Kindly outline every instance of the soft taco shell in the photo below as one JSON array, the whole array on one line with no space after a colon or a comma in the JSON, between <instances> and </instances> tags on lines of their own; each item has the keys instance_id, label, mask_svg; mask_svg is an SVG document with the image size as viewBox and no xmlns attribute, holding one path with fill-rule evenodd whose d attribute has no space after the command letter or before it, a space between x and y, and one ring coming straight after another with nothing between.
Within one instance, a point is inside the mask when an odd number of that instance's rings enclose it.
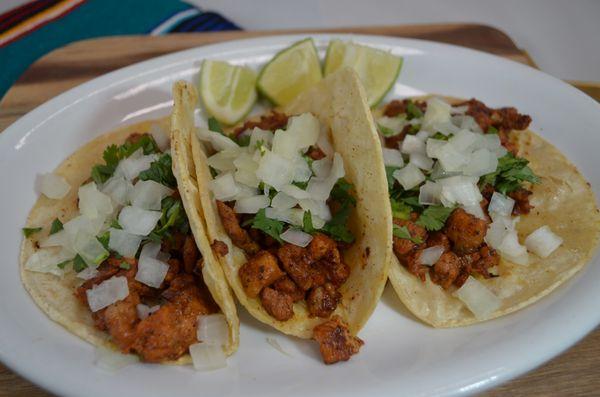
<instances>
[{"instance_id":1,"label":"soft taco shell","mask_svg":"<svg viewBox=\"0 0 600 397\"><path fill-rule=\"evenodd\" d=\"M334 314L338 314L348 323L350 331L355 334L361 329L373 311L385 286L388 265L391 255L391 212L387 194L387 185L379 142L363 90L355 73L348 68L328 77L300 96L284 112L291 115L310 112L330 128L333 147L344 159L346 178L355 186L357 205L351 217L351 228L357 240L344 255L345 262L352 268L350 277L340 289L343 297ZM190 134L201 202L203 207L209 239L223 241L228 245L229 253L220 259L228 281L241 303L255 318L285 333L303 338L312 337L314 327L325 320L321 318L310 318L304 302L294 304L294 317L287 321L277 321L266 312L259 299L251 299L246 296L238 275L238 270L247 260L243 251L232 244L221 223L214 198L208 187L211 178L204 147L194 134ZM181 95L189 98L179 123L193 130L193 113L197 100L194 88L188 85L180 84Z\"/></svg>"},{"instance_id":2,"label":"soft taco shell","mask_svg":"<svg viewBox=\"0 0 600 397\"><path fill-rule=\"evenodd\" d=\"M532 170L541 178L541 183L532 186L533 194L530 201L535 208L527 215L521 217L517 227L520 241L541 226L548 225L552 231L564 239L564 243L546 259L530 254L530 265L525 266L514 264L502 259L499 268L500 277L488 279L477 278L502 300L502 307L486 318L476 318L459 299L430 281L428 274L425 284L404 268L399 262L396 256L392 255L389 278L400 299L415 316L434 327L454 327L467 325L499 317L530 305L551 292L584 267L594 253L599 241L600 215L594 194L589 184L578 170L558 149L535 133L528 130L512 134L518 148L518 155L529 159Z\"/></svg>"},{"instance_id":3,"label":"soft taco shell","mask_svg":"<svg viewBox=\"0 0 600 397\"><path fill-rule=\"evenodd\" d=\"M71 271L60 277L46 273L33 272L25 269L25 263L36 250L35 242L47 236L48 228L43 231L23 240L20 256L20 271L22 283L35 302L46 315L69 331L95 346L100 346L116 350L110 339L109 334L98 329L94 325L89 309L80 304L74 295L75 289L83 282ZM57 217L63 220L72 219L78 212L77 198L79 187L89 178L91 169L94 165L102 162L102 155L106 147L112 144L121 145L130 134L149 132L151 125L159 124L165 132L169 130L169 119L152 120L122 128L116 131L98 137L78 150L57 167L55 173L64 177L72 187L65 199L51 200L41 194L28 216L27 225L49 225ZM230 340L226 351L230 354L237 348L238 331L237 327L238 321L231 294L227 295L220 290L223 281L216 280L213 272L203 270L204 279L214 299L228 320L230 327ZM186 364L191 362L190 356L186 355L175 361L168 364ZM219 265L205 258L205 266L214 267ZM203 251L195 232L198 248Z\"/></svg>"}]
</instances>

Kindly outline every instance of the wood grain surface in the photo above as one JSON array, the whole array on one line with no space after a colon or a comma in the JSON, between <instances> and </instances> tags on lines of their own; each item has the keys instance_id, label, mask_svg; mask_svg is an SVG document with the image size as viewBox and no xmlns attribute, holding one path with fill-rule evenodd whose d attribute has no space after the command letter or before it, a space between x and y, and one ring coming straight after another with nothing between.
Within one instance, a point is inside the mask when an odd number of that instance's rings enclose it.
<instances>
[{"instance_id":1,"label":"wood grain surface","mask_svg":"<svg viewBox=\"0 0 600 397\"><path fill-rule=\"evenodd\" d=\"M0 131L37 106L70 88L110 71L163 54L217 42L243 38L284 33L299 33L309 31L284 31L228 32L182 34L155 37L145 36L123 36L80 41L54 51L41 58L30 67L7 93L0 103ZM600 395L600 328L596 330L566 352L531 372L482 394L487 397L510 396L523 397L560 396L587 396ZM344 32L416 38L460 45L492 53L534 66L533 60L504 33L489 26L469 24L441 24L437 25L421 25L353 28L312 31L310 32ZM0 397L9 396L45 397L52 396L0 364ZM578 82L573 84L600 101L600 84Z\"/></svg>"}]
</instances>

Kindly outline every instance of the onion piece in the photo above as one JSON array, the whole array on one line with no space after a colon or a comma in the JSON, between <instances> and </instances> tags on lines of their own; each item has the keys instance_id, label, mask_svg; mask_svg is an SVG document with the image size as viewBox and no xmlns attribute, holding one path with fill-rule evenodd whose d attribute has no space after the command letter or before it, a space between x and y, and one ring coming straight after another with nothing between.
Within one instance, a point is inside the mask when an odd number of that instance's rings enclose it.
<instances>
[{"instance_id":1,"label":"onion piece","mask_svg":"<svg viewBox=\"0 0 600 397\"><path fill-rule=\"evenodd\" d=\"M426 181L425 184L420 187L419 196L419 204L426 205L437 205L441 203L439 196L440 196L441 192L441 185L431 181Z\"/></svg>"},{"instance_id":2,"label":"onion piece","mask_svg":"<svg viewBox=\"0 0 600 397\"><path fill-rule=\"evenodd\" d=\"M487 219L483 210L480 205L472 205L468 206L462 206L463 210L469 214L470 214L481 220L487 220Z\"/></svg>"},{"instance_id":3,"label":"onion piece","mask_svg":"<svg viewBox=\"0 0 600 397\"><path fill-rule=\"evenodd\" d=\"M95 312L104 308L114 303L124 299L129 295L129 291L128 287L127 278L123 276L114 276L107 280L106 280L90 289L86 290L87 301L91 311Z\"/></svg>"},{"instance_id":4,"label":"onion piece","mask_svg":"<svg viewBox=\"0 0 600 397\"><path fill-rule=\"evenodd\" d=\"M222 201L229 201L233 199L236 195L240 193L240 187L236 183L232 174L228 172L220 175L215 178L209 182L208 187L213 193L215 199Z\"/></svg>"},{"instance_id":5,"label":"onion piece","mask_svg":"<svg viewBox=\"0 0 600 397\"><path fill-rule=\"evenodd\" d=\"M162 214L160 211L156 211L146 210L131 206L125 206L119 214L118 221L124 230L132 234L143 236L149 235L156 225Z\"/></svg>"},{"instance_id":6,"label":"onion piece","mask_svg":"<svg viewBox=\"0 0 600 397\"><path fill-rule=\"evenodd\" d=\"M392 175L403 187L405 190L409 190L416 186L425 181L425 175L413 164L409 164L401 169L394 171Z\"/></svg>"},{"instance_id":7,"label":"onion piece","mask_svg":"<svg viewBox=\"0 0 600 397\"><path fill-rule=\"evenodd\" d=\"M268 149L270 148L273 140L273 132L255 127L252 131L250 137L250 141L249 148L256 148L261 142Z\"/></svg>"},{"instance_id":8,"label":"onion piece","mask_svg":"<svg viewBox=\"0 0 600 397\"><path fill-rule=\"evenodd\" d=\"M438 158L438 156L439 150L447 144L447 141L430 138L426 140L426 153L428 157L433 158Z\"/></svg>"},{"instance_id":9,"label":"onion piece","mask_svg":"<svg viewBox=\"0 0 600 397\"><path fill-rule=\"evenodd\" d=\"M225 316L220 313L205 315L199 315L197 321L197 340L207 345L219 346L219 347L227 345L229 338L229 328Z\"/></svg>"},{"instance_id":10,"label":"onion piece","mask_svg":"<svg viewBox=\"0 0 600 397\"><path fill-rule=\"evenodd\" d=\"M155 123L150 126L149 131L150 134L156 143L159 149L163 152L170 148L170 136L169 131L165 130L160 124Z\"/></svg>"},{"instance_id":11,"label":"onion piece","mask_svg":"<svg viewBox=\"0 0 600 397\"><path fill-rule=\"evenodd\" d=\"M209 142L214 150L218 152L219 151L230 149L239 149L239 145L230 138L220 133L212 131L207 128L199 127L196 131L197 137L202 141Z\"/></svg>"},{"instance_id":12,"label":"onion piece","mask_svg":"<svg viewBox=\"0 0 600 397\"><path fill-rule=\"evenodd\" d=\"M278 190L279 190L284 186L289 184L293 181L295 173L294 167L294 163L288 159L274 152L268 151L261 158L256 174L259 179Z\"/></svg>"},{"instance_id":13,"label":"onion piece","mask_svg":"<svg viewBox=\"0 0 600 397\"><path fill-rule=\"evenodd\" d=\"M382 147L382 151L384 163L385 166L404 167L404 162L402 154L399 150Z\"/></svg>"},{"instance_id":14,"label":"onion piece","mask_svg":"<svg viewBox=\"0 0 600 397\"><path fill-rule=\"evenodd\" d=\"M321 123L321 130L316 144L323 152L327 157L331 157L334 155L334 151L329 134L329 128L325 125Z\"/></svg>"},{"instance_id":15,"label":"onion piece","mask_svg":"<svg viewBox=\"0 0 600 397\"><path fill-rule=\"evenodd\" d=\"M126 205L130 200L130 195L133 190L133 185L130 181L126 180L124 176L120 175L114 175L106 181L101 188L101 192L107 195L116 203L120 205Z\"/></svg>"},{"instance_id":16,"label":"onion piece","mask_svg":"<svg viewBox=\"0 0 600 397\"><path fill-rule=\"evenodd\" d=\"M253 196L239 199L235 202L234 211L238 214L256 214L260 209L265 208L269 206L270 202L269 196L262 195Z\"/></svg>"},{"instance_id":17,"label":"onion piece","mask_svg":"<svg viewBox=\"0 0 600 397\"><path fill-rule=\"evenodd\" d=\"M125 367L139 362L138 356L131 354L123 354L117 351L113 350L100 346L95 349L95 353L94 364L99 367L103 369L111 372L115 372Z\"/></svg>"},{"instance_id":18,"label":"onion piece","mask_svg":"<svg viewBox=\"0 0 600 397\"><path fill-rule=\"evenodd\" d=\"M147 180L145 181L139 180L134 186L131 196L131 205L140 208L148 210L161 210L161 202L165 197L170 196L173 192L173 190L163 185L152 180Z\"/></svg>"},{"instance_id":19,"label":"onion piece","mask_svg":"<svg viewBox=\"0 0 600 397\"><path fill-rule=\"evenodd\" d=\"M377 124L393 132L393 134L389 134L385 136L394 136L400 133L408 123L405 116L392 117L383 116L377 119Z\"/></svg>"},{"instance_id":20,"label":"onion piece","mask_svg":"<svg viewBox=\"0 0 600 397\"><path fill-rule=\"evenodd\" d=\"M110 228L109 231L110 235L109 240L109 247L111 250L116 252L124 257L130 258L134 258L137 252L141 242L142 237L137 235L132 234L120 229Z\"/></svg>"},{"instance_id":21,"label":"onion piece","mask_svg":"<svg viewBox=\"0 0 600 397\"><path fill-rule=\"evenodd\" d=\"M268 206L265 210L265 216L269 218L279 220L295 226L303 226L303 221L304 211L299 208L294 208L286 210L279 210ZM313 215L313 226L316 228L320 228L315 222L315 218Z\"/></svg>"},{"instance_id":22,"label":"onion piece","mask_svg":"<svg viewBox=\"0 0 600 397\"><path fill-rule=\"evenodd\" d=\"M139 259L146 258L157 258L161 248L161 243L149 242L143 246L139 256Z\"/></svg>"},{"instance_id":23,"label":"onion piece","mask_svg":"<svg viewBox=\"0 0 600 397\"><path fill-rule=\"evenodd\" d=\"M295 198L283 192L278 192L273 198L270 205L274 208L282 210L289 209L295 207L298 203L298 199Z\"/></svg>"},{"instance_id":24,"label":"onion piece","mask_svg":"<svg viewBox=\"0 0 600 397\"><path fill-rule=\"evenodd\" d=\"M135 278L135 280L154 288L160 288L161 285L169 269L168 265L154 258L148 257L140 257L138 263L138 269Z\"/></svg>"},{"instance_id":25,"label":"onion piece","mask_svg":"<svg viewBox=\"0 0 600 397\"><path fill-rule=\"evenodd\" d=\"M281 192L283 192L292 197L299 200L300 199L307 199L311 197L310 193L305 190L302 189L295 185L286 185L282 187Z\"/></svg>"},{"instance_id":26,"label":"onion piece","mask_svg":"<svg viewBox=\"0 0 600 397\"><path fill-rule=\"evenodd\" d=\"M305 211L309 211L313 214L326 221L331 220L332 216L330 209L326 202L327 201L308 199L299 200L299 204L301 208Z\"/></svg>"},{"instance_id":27,"label":"onion piece","mask_svg":"<svg viewBox=\"0 0 600 397\"><path fill-rule=\"evenodd\" d=\"M477 134L467 130L461 129L452 137L448 141L450 145L451 145L459 151L466 153L472 151L479 142L482 136L481 134Z\"/></svg>"},{"instance_id":28,"label":"onion piece","mask_svg":"<svg viewBox=\"0 0 600 397\"><path fill-rule=\"evenodd\" d=\"M417 153L426 154L426 149L424 141L420 139L413 135L407 135L402 142L400 149L402 153L408 154Z\"/></svg>"},{"instance_id":29,"label":"onion piece","mask_svg":"<svg viewBox=\"0 0 600 397\"><path fill-rule=\"evenodd\" d=\"M42 194L51 199L62 199L67 195L71 188L70 184L66 180L64 177L53 173L46 173L44 174L39 174L36 178L36 182L35 184L38 191Z\"/></svg>"},{"instance_id":30,"label":"onion piece","mask_svg":"<svg viewBox=\"0 0 600 397\"><path fill-rule=\"evenodd\" d=\"M35 251L28 259L25 264L25 268L30 271L53 274L57 276L61 276L64 274L64 270L60 268L56 265L69 259L73 258L74 254L68 251L59 249L55 247L51 248L43 248Z\"/></svg>"},{"instance_id":31,"label":"onion piece","mask_svg":"<svg viewBox=\"0 0 600 397\"><path fill-rule=\"evenodd\" d=\"M81 233L74 237L72 249L79 254L88 266L96 267L102 263L109 255L109 253L95 236Z\"/></svg>"},{"instance_id":32,"label":"onion piece","mask_svg":"<svg viewBox=\"0 0 600 397\"><path fill-rule=\"evenodd\" d=\"M467 164L468 160L468 155L461 151L456 148L456 147L449 142L437 149L436 154L438 160L444 171L453 172L461 171L463 166Z\"/></svg>"},{"instance_id":33,"label":"onion piece","mask_svg":"<svg viewBox=\"0 0 600 397\"><path fill-rule=\"evenodd\" d=\"M318 160L313 161L311 166L316 178L326 178L331 171L332 163L332 159L328 157L323 158Z\"/></svg>"},{"instance_id":34,"label":"onion piece","mask_svg":"<svg viewBox=\"0 0 600 397\"><path fill-rule=\"evenodd\" d=\"M302 157L298 154L292 161L294 172L293 177L293 181L298 182L307 182L311 177L313 173L307 161Z\"/></svg>"},{"instance_id":35,"label":"onion piece","mask_svg":"<svg viewBox=\"0 0 600 397\"><path fill-rule=\"evenodd\" d=\"M254 156L247 153L240 153L238 157L233 160L233 163L235 170L236 168L234 176L235 181L250 187L256 188L260 185L260 181L256 174L259 165L259 161L255 160Z\"/></svg>"},{"instance_id":36,"label":"onion piece","mask_svg":"<svg viewBox=\"0 0 600 397\"><path fill-rule=\"evenodd\" d=\"M155 305L151 307L144 304L137 304L136 307L136 311L139 319L143 320L153 313L159 310L161 306L159 305Z\"/></svg>"},{"instance_id":37,"label":"onion piece","mask_svg":"<svg viewBox=\"0 0 600 397\"><path fill-rule=\"evenodd\" d=\"M209 371L227 367L226 356L222 349L222 347L203 343L196 343L189 346L189 352L192 358L194 368L199 371Z\"/></svg>"},{"instance_id":38,"label":"onion piece","mask_svg":"<svg viewBox=\"0 0 600 397\"><path fill-rule=\"evenodd\" d=\"M455 204L466 206L466 207L478 205L483 198L477 186L478 178L474 177L460 176L453 176L437 181L441 184L442 188L440 195L440 200L444 206L449 207Z\"/></svg>"},{"instance_id":39,"label":"onion piece","mask_svg":"<svg viewBox=\"0 0 600 397\"><path fill-rule=\"evenodd\" d=\"M563 239L551 231L551 230L546 224L532 232L525 240L525 245L528 250L543 258L547 258L550 255L563 243Z\"/></svg>"},{"instance_id":40,"label":"onion piece","mask_svg":"<svg viewBox=\"0 0 600 397\"><path fill-rule=\"evenodd\" d=\"M120 161L114 174L124 176L127 180L131 181L138 177L141 172L146 170L150 168L151 164L159 158L158 154L143 155L143 149L140 148L130 156Z\"/></svg>"},{"instance_id":41,"label":"onion piece","mask_svg":"<svg viewBox=\"0 0 600 397\"><path fill-rule=\"evenodd\" d=\"M81 235L92 236L96 236L104 228L105 217L100 217L93 219L88 218L82 215L80 215L63 224L63 228L66 235L64 240L67 244L66 246L73 250L73 242L77 236Z\"/></svg>"},{"instance_id":42,"label":"onion piece","mask_svg":"<svg viewBox=\"0 0 600 397\"><path fill-rule=\"evenodd\" d=\"M451 106L440 98L434 97L427 100L427 107L424 116L423 115L422 129L429 131L433 133L437 132L435 126L437 124L445 123L451 121L451 116L450 112Z\"/></svg>"},{"instance_id":43,"label":"onion piece","mask_svg":"<svg viewBox=\"0 0 600 397\"><path fill-rule=\"evenodd\" d=\"M98 268L91 267L87 267L81 271L77 273L77 277L84 280L88 280L93 278L97 276L100 272L96 269Z\"/></svg>"},{"instance_id":44,"label":"onion piece","mask_svg":"<svg viewBox=\"0 0 600 397\"><path fill-rule=\"evenodd\" d=\"M312 241L313 237L309 234L297 229L292 228L288 228L287 230L280 235L280 237L282 240L294 245L301 247L305 247Z\"/></svg>"},{"instance_id":45,"label":"onion piece","mask_svg":"<svg viewBox=\"0 0 600 397\"><path fill-rule=\"evenodd\" d=\"M111 198L97 189L95 182L91 182L81 186L78 191L79 204L78 202L80 213L88 218L93 219L103 215L105 216L113 212L113 208Z\"/></svg>"},{"instance_id":46,"label":"onion piece","mask_svg":"<svg viewBox=\"0 0 600 397\"><path fill-rule=\"evenodd\" d=\"M415 137L425 142L432 134L430 132L423 130L421 130L415 134Z\"/></svg>"},{"instance_id":47,"label":"onion piece","mask_svg":"<svg viewBox=\"0 0 600 397\"><path fill-rule=\"evenodd\" d=\"M251 156L247 153L240 152L239 148L234 149L228 149L217 152L211 156L207 160L207 164L214 169L221 172L235 171L236 168L235 161L238 157L243 156L249 157Z\"/></svg>"},{"instance_id":48,"label":"onion piece","mask_svg":"<svg viewBox=\"0 0 600 397\"><path fill-rule=\"evenodd\" d=\"M501 299L494 294L484 285L473 277L469 276L466 281L455 293L455 294L468 308L478 319L483 319L487 318L501 307L502 303Z\"/></svg>"},{"instance_id":49,"label":"onion piece","mask_svg":"<svg viewBox=\"0 0 600 397\"><path fill-rule=\"evenodd\" d=\"M420 153L413 153L410 155L410 159L409 161L410 163L415 165L416 166L420 169L428 171L431 171L433 166L434 161L425 155Z\"/></svg>"},{"instance_id":50,"label":"onion piece","mask_svg":"<svg viewBox=\"0 0 600 397\"><path fill-rule=\"evenodd\" d=\"M487 149L478 149L469 156L469 160L467 164L463 167L462 171L464 175L480 177L493 172L496 171L498 164L498 159L496 155Z\"/></svg>"},{"instance_id":51,"label":"onion piece","mask_svg":"<svg viewBox=\"0 0 600 397\"><path fill-rule=\"evenodd\" d=\"M513 199L498 192L494 192L491 198L490 203L488 207L488 212L497 214L503 216L511 216L515 202Z\"/></svg>"},{"instance_id":52,"label":"onion piece","mask_svg":"<svg viewBox=\"0 0 600 397\"><path fill-rule=\"evenodd\" d=\"M310 113L303 113L303 114L296 116L290 118L285 132L291 136L295 142L297 150L305 150L316 143L321 132L320 123L316 117ZM275 140L282 131L278 131L275 135L273 145L273 151L275 151Z\"/></svg>"},{"instance_id":53,"label":"onion piece","mask_svg":"<svg viewBox=\"0 0 600 397\"><path fill-rule=\"evenodd\" d=\"M312 178L309 182L306 190L312 199L324 201L328 199L331 191L339 178L342 178L345 174L343 160L339 153L336 152L333 157L333 161L330 173L326 178L322 179Z\"/></svg>"},{"instance_id":54,"label":"onion piece","mask_svg":"<svg viewBox=\"0 0 600 397\"><path fill-rule=\"evenodd\" d=\"M430 266L435 264L439 259L444 252L444 246L432 246L421 251L420 256L420 262L421 264Z\"/></svg>"}]
</instances>

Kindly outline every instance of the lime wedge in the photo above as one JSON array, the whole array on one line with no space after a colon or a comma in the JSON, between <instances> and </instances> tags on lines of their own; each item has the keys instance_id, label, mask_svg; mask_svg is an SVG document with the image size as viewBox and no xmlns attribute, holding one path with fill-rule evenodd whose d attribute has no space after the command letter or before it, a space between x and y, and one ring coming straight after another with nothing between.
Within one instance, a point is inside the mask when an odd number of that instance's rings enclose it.
<instances>
[{"instance_id":1,"label":"lime wedge","mask_svg":"<svg viewBox=\"0 0 600 397\"><path fill-rule=\"evenodd\" d=\"M220 61L204 60L201 68L199 89L201 98L208 112L220 122L225 124L232 125L244 118L251 109L256 100L257 96L255 87L256 81L256 75L254 71L245 67L231 65L225 62Z\"/></svg>"},{"instance_id":2,"label":"lime wedge","mask_svg":"<svg viewBox=\"0 0 600 397\"><path fill-rule=\"evenodd\" d=\"M325 76L326 76L345 66L351 67L356 71L359 76L367 94L369 105L372 107L378 104L392 87L396 80L400 71L402 63L402 58L385 51L349 42L345 42L338 40L332 40L329 44L326 55L324 71Z\"/></svg>"},{"instance_id":3,"label":"lime wedge","mask_svg":"<svg viewBox=\"0 0 600 397\"><path fill-rule=\"evenodd\" d=\"M265 96L276 105L284 105L289 103L299 94L317 82L322 79L321 67L316 49L313 40L309 38L294 44L276 54L267 65L264 66L258 78L257 89Z\"/></svg>"}]
</instances>

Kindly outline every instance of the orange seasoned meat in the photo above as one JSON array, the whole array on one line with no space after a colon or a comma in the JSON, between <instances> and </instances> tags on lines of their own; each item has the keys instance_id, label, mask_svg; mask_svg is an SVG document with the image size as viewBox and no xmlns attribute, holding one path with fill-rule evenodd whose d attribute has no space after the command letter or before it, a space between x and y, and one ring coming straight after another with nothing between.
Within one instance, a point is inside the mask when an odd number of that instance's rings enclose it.
<instances>
[{"instance_id":1,"label":"orange seasoned meat","mask_svg":"<svg viewBox=\"0 0 600 397\"><path fill-rule=\"evenodd\" d=\"M529 202L529 198L532 193L531 191L523 188L519 188L509 193L508 192L508 196L514 200L515 200L515 204L511 215L521 215L521 214L525 215L529 213L533 207Z\"/></svg>"},{"instance_id":2,"label":"orange seasoned meat","mask_svg":"<svg viewBox=\"0 0 600 397\"><path fill-rule=\"evenodd\" d=\"M427 232L425 228L416 224L416 223L410 220L405 220L397 218L393 218L393 223L401 227L406 227L412 238L421 240L421 243L416 243L410 240L401 238L394 236L393 239L393 246L394 252L400 261L401 261L404 256L408 254L413 250L419 248L423 248L427 239Z\"/></svg>"},{"instance_id":3,"label":"orange seasoned meat","mask_svg":"<svg viewBox=\"0 0 600 397\"><path fill-rule=\"evenodd\" d=\"M138 317L136 307L140 302L139 296L135 291L131 291L126 298L107 307L94 314L97 323L99 322L104 325L103 329L107 331L110 335L112 340L119 348L124 353L128 353L132 351L131 347L137 337L135 327L139 320Z\"/></svg>"},{"instance_id":4,"label":"orange seasoned meat","mask_svg":"<svg viewBox=\"0 0 600 397\"><path fill-rule=\"evenodd\" d=\"M182 250L182 256L183 266L186 273L192 273L199 257L199 252L194 239L193 235L188 235L185 239Z\"/></svg>"},{"instance_id":5,"label":"orange seasoned meat","mask_svg":"<svg viewBox=\"0 0 600 397\"><path fill-rule=\"evenodd\" d=\"M250 237L246 230L241 227L234 211L234 210L222 202L217 200L216 202L219 215L226 232L231 239L234 245L240 248L249 254L253 254L259 251L260 247Z\"/></svg>"},{"instance_id":6,"label":"orange seasoned meat","mask_svg":"<svg viewBox=\"0 0 600 397\"><path fill-rule=\"evenodd\" d=\"M310 158L314 160L318 160L322 159L327 156L326 155L319 147L315 146L311 146L307 152L306 155L310 157Z\"/></svg>"},{"instance_id":7,"label":"orange seasoned meat","mask_svg":"<svg viewBox=\"0 0 600 397\"><path fill-rule=\"evenodd\" d=\"M316 262L316 268L320 268L326 274L326 278L337 286L341 286L350 275L350 267L343 262L336 242L328 236L319 233L314 235L308 247L307 247L311 257ZM314 285L323 285L324 279L323 282L315 282ZM316 271L317 275L319 275L317 269Z\"/></svg>"},{"instance_id":8,"label":"orange seasoned meat","mask_svg":"<svg viewBox=\"0 0 600 397\"><path fill-rule=\"evenodd\" d=\"M445 252L430 269L430 277L433 282L441 286L445 289L448 289L453 283L458 276L461 270L461 265L458 256L452 252Z\"/></svg>"},{"instance_id":9,"label":"orange seasoned meat","mask_svg":"<svg viewBox=\"0 0 600 397\"><path fill-rule=\"evenodd\" d=\"M227 244L219 240L214 240L211 246L214 252L220 256L224 256L228 254L229 250Z\"/></svg>"},{"instance_id":10,"label":"orange seasoned meat","mask_svg":"<svg viewBox=\"0 0 600 397\"><path fill-rule=\"evenodd\" d=\"M440 232L435 232L431 234L430 233L429 237L426 242L427 247L441 246L445 249L443 250L446 251L450 250L450 242L448 238L444 233Z\"/></svg>"},{"instance_id":11,"label":"orange seasoned meat","mask_svg":"<svg viewBox=\"0 0 600 397\"><path fill-rule=\"evenodd\" d=\"M361 339L350 334L347 324L338 316L333 316L331 319L315 327L313 331L313 337L319 344L321 356L326 364L332 364L341 361L348 361L352 355L356 354L364 343Z\"/></svg>"},{"instance_id":12,"label":"orange seasoned meat","mask_svg":"<svg viewBox=\"0 0 600 397\"><path fill-rule=\"evenodd\" d=\"M425 276L429 270L428 266L421 264L420 257L422 249L416 249L403 256L399 261L410 273L418 277L423 283L426 279Z\"/></svg>"},{"instance_id":13,"label":"orange seasoned meat","mask_svg":"<svg viewBox=\"0 0 600 397\"><path fill-rule=\"evenodd\" d=\"M266 311L275 319L281 321L286 321L292 318L294 314L293 307L293 301L292 296L269 287L266 287L261 290L260 296L261 302Z\"/></svg>"},{"instance_id":14,"label":"orange seasoned meat","mask_svg":"<svg viewBox=\"0 0 600 397\"><path fill-rule=\"evenodd\" d=\"M249 298L257 298L263 288L269 286L286 274L279 268L276 256L264 250L259 252L248 260L239 270L239 276L243 287Z\"/></svg>"},{"instance_id":15,"label":"orange seasoned meat","mask_svg":"<svg viewBox=\"0 0 600 397\"><path fill-rule=\"evenodd\" d=\"M411 102L424 113L428 104L424 101L418 100L414 101L409 99L404 99L402 100L393 100L386 105L384 109L383 114L388 117L395 117L401 114L407 113L407 108L409 103Z\"/></svg>"},{"instance_id":16,"label":"orange seasoned meat","mask_svg":"<svg viewBox=\"0 0 600 397\"><path fill-rule=\"evenodd\" d=\"M289 295L292 299L294 303L303 299L304 299L304 292L294 283L292 279L287 276L284 276L275 282L272 286L272 288L280 292Z\"/></svg>"},{"instance_id":17,"label":"orange seasoned meat","mask_svg":"<svg viewBox=\"0 0 600 397\"><path fill-rule=\"evenodd\" d=\"M306 300L308 310L311 316L316 317L321 317L326 318L330 316L336 308L341 298L341 294L336 289L334 285L330 283L325 283L324 285L313 288L309 293Z\"/></svg>"},{"instance_id":18,"label":"orange seasoned meat","mask_svg":"<svg viewBox=\"0 0 600 397\"><path fill-rule=\"evenodd\" d=\"M251 130L256 127L264 130L273 131L273 132L278 129L282 129L287 126L288 118L286 114L278 112L274 110L269 113L262 115L258 121L252 120L246 121L243 125L239 127L234 130L234 135L237 136L243 132L247 130Z\"/></svg>"},{"instance_id":19,"label":"orange seasoned meat","mask_svg":"<svg viewBox=\"0 0 600 397\"><path fill-rule=\"evenodd\" d=\"M478 218L468 213L460 207L452 212L446 223L445 233L453 245L453 251L460 255L477 251L479 247L483 244L484 238L487 230L488 222Z\"/></svg>"},{"instance_id":20,"label":"orange seasoned meat","mask_svg":"<svg viewBox=\"0 0 600 397\"><path fill-rule=\"evenodd\" d=\"M278 248L277 255L282 264L283 269L287 272L288 276L304 291L310 289L314 284L313 276L315 273L312 266L312 258L308 250L292 244L287 243Z\"/></svg>"},{"instance_id":21,"label":"orange seasoned meat","mask_svg":"<svg viewBox=\"0 0 600 397\"><path fill-rule=\"evenodd\" d=\"M181 267L181 265L180 261L174 258L170 258L167 262L169 268L166 275L162 285L161 284L162 289L169 285L169 283L175 279L178 275L180 271Z\"/></svg>"}]
</instances>

